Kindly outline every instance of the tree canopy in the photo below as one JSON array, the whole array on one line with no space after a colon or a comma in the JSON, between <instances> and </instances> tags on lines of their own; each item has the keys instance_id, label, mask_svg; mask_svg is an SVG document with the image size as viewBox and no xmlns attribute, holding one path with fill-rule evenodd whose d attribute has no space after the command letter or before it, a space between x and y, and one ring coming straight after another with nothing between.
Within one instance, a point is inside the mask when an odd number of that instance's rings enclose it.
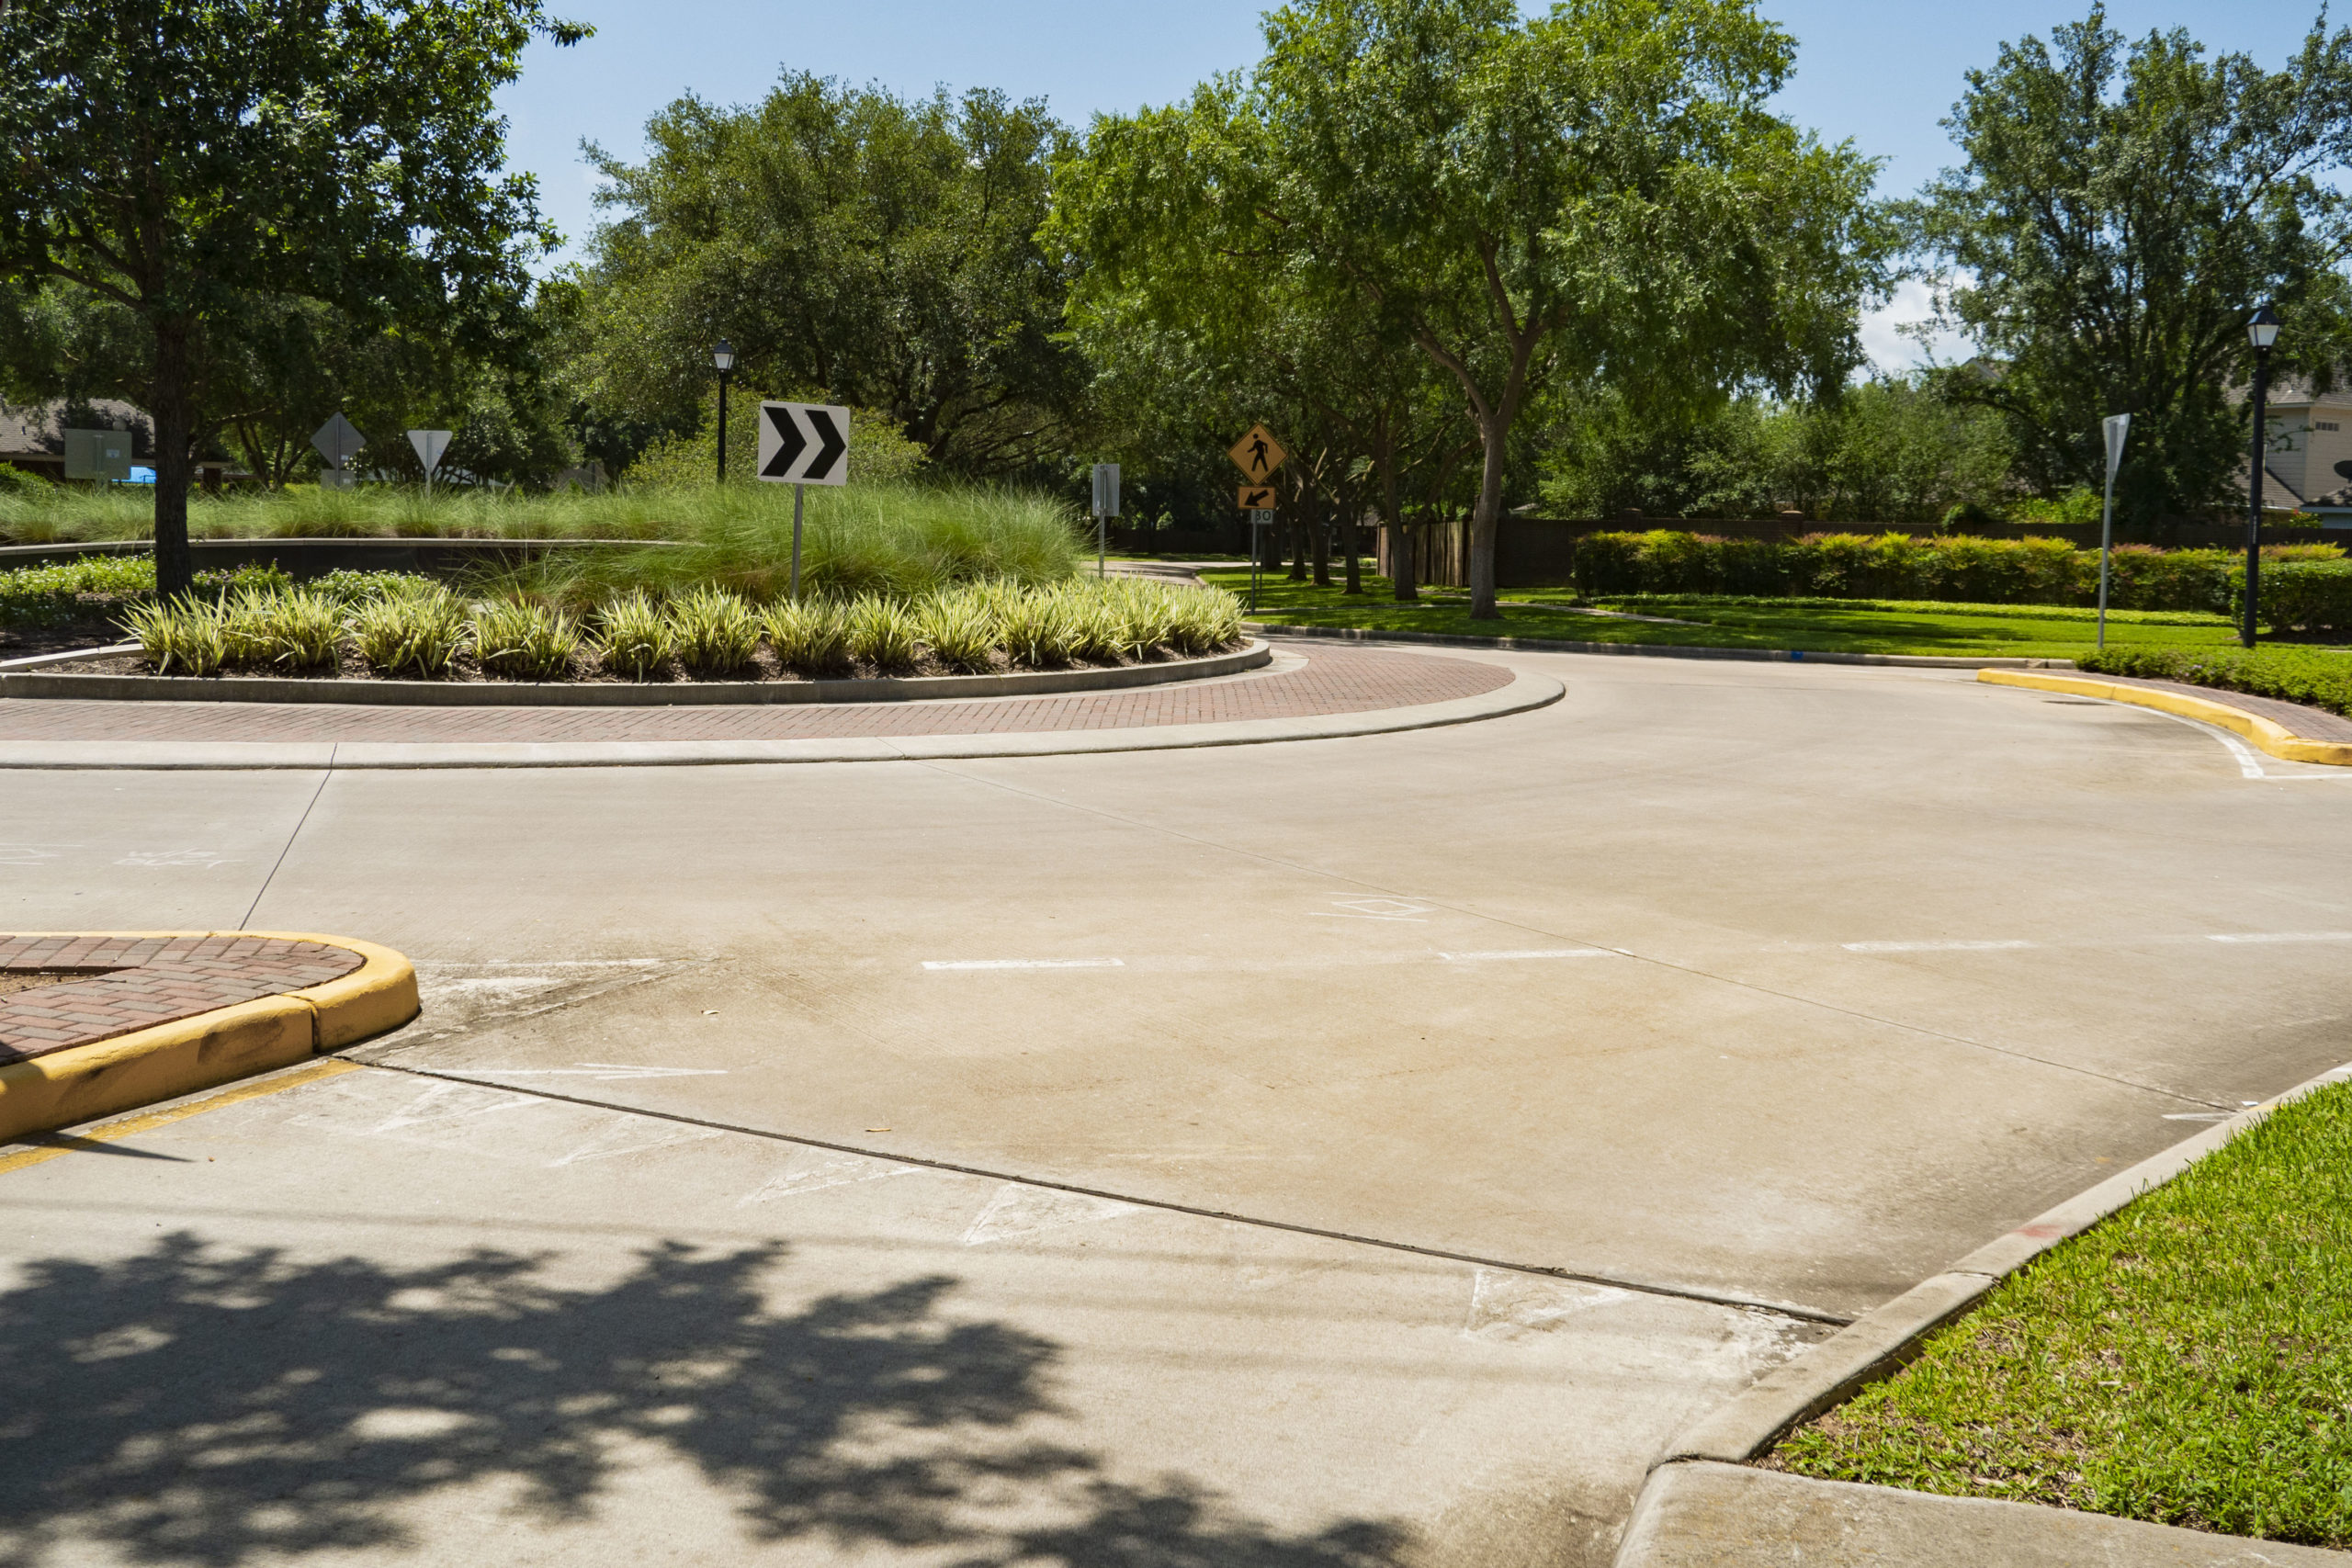
<instances>
[{"instance_id":1,"label":"tree canopy","mask_svg":"<svg viewBox=\"0 0 2352 1568\"><path fill-rule=\"evenodd\" d=\"M1059 338L1065 277L1035 240L1047 211L1049 166L1066 134L1040 103L1015 103L993 90L910 100L790 72L758 106L727 109L687 96L649 123L650 156L637 164L589 149L606 182L598 200L616 216L597 232L579 280L592 321L578 383L592 400L655 424L689 429L711 375L710 348L722 336L736 347L740 382L774 394L804 390L887 412L944 468L967 473L1019 472L1057 455L1078 374L1074 356Z\"/></svg>"},{"instance_id":2,"label":"tree canopy","mask_svg":"<svg viewBox=\"0 0 2352 1568\"><path fill-rule=\"evenodd\" d=\"M2156 31L2129 46L2096 4L2086 19L2003 47L1996 64L1967 73L1968 89L1947 123L1965 158L1907 209L1917 243L1948 267L1949 313L1984 349L1984 362L1945 368L1937 384L1946 398L1997 409L2009 423L2023 478L2042 491L2102 481L2101 419L2132 413L2131 453L2118 481L2118 513L2136 522L2209 512L2233 499L2245 463L2245 411L2231 395L2250 374L2245 321L2267 299L2286 320L2273 369L2328 388L2352 346L2352 300L2343 269L2352 254L2352 201L2339 186L2352 162L2352 30L2314 27L2285 70L2267 72L2242 53L2210 60L2184 30Z\"/></svg>"},{"instance_id":3,"label":"tree canopy","mask_svg":"<svg viewBox=\"0 0 2352 1568\"><path fill-rule=\"evenodd\" d=\"M1524 20L1509 0L1306 0L1267 17L1268 55L1250 76L1218 78L1181 107L1098 122L1068 187L1071 233L1087 264L1085 289L1152 293L1148 276L1165 256L1201 247L1250 258L1351 303L1422 354L1454 388L1485 453L1471 535L1473 614L1495 615L1494 549L1512 431L1521 412L1545 385L1609 379L1661 403L1704 401L1745 382L1838 381L1859 361L1853 335L1858 304L1878 284L1879 239L1868 197L1874 166L1847 147L1825 148L1766 107L1790 69L1793 44L1745 0L1572 0Z\"/></svg>"},{"instance_id":4,"label":"tree canopy","mask_svg":"<svg viewBox=\"0 0 2352 1568\"><path fill-rule=\"evenodd\" d=\"M186 500L194 449L230 417L221 369L238 359L232 344L277 331L272 300L317 299L368 327L392 326L494 357L514 354L526 329L527 259L554 240L537 214L532 177L503 170L503 120L492 111L492 93L515 75L523 45L537 33L570 44L588 29L549 18L535 0L51 0L0 7L0 276L23 285L61 277L136 315L147 344L144 404L155 426L157 581L169 593L189 583Z\"/></svg>"}]
</instances>

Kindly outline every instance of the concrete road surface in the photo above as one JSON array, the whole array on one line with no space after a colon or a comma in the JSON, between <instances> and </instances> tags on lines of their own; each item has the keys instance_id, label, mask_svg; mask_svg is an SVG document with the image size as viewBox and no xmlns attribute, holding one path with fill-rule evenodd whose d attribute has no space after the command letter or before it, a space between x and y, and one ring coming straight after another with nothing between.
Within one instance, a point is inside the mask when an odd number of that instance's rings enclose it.
<instances>
[{"instance_id":1,"label":"concrete road surface","mask_svg":"<svg viewBox=\"0 0 2352 1568\"><path fill-rule=\"evenodd\" d=\"M1932 672L1511 654L1568 686L1553 708L1455 729L1218 750L950 762L462 773L0 773L0 926L28 929L243 927L367 936L418 960L428 1010L345 1070L0 1175L10 1403L0 1417L0 1562L1585 1564L1605 1562L1646 1462L1690 1415L1986 1238L2230 1111L2352 1057L2352 774L2254 760L2198 725Z\"/></svg>"}]
</instances>

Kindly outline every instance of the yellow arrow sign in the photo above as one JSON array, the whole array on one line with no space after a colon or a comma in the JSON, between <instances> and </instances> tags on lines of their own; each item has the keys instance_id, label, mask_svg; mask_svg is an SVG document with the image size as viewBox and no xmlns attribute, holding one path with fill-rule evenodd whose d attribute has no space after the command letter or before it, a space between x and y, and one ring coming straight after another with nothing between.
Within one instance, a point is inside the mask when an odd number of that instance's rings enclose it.
<instances>
[{"instance_id":1,"label":"yellow arrow sign","mask_svg":"<svg viewBox=\"0 0 2352 1568\"><path fill-rule=\"evenodd\" d=\"M1254 482L1269 479L1286 459L1286 453L1262 424L1257 424L1229 450L1229 455L1245 477Z\"/></svg>"},{"instance_id":2,"label":"yellow arrow sign","mask_svg":"<svg viewBox=\"0 0 2352 1568\"><path fill-rule=\"evenodd\" d=\"M1270 486L1244 486L1238 492L1239 509L1247 511L1275 509L1275 490Z\"/></svg>"}]
</instances>

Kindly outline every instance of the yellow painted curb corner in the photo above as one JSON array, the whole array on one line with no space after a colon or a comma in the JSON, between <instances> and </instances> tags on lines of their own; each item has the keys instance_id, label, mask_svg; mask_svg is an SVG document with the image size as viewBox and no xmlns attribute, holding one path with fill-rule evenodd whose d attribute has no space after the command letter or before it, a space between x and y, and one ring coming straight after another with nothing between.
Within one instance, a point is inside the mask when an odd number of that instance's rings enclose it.
<instances>
[{"instance_id":1,"label":"yellow painted curb corner","mask_svg":"<svg viewBox=\"0 0 2352 1568\"><path fill-rule=\"evenodd\" d=\"M2145 707L2217 726L2242 736L2267 753L2285 761L2352 767L2352 743L2314 740L2299 736L2272 719L2226 704L2173 692L2102 681L2094 677L2049 675L1984 668L1976 676L1981 682L2056 692Z\"/></svg>"},{"instance_id":2,"label":"yellow painted curb corner","mask_svg":"<svg viewBox=\"0 0 2352 1568\"><path fill-rule=\"evenodd\" d=\"M0 1066L0 1143L128 1111L303 1061L405 1024L421 1010L413 967L404 956L385 947L351 939L294 933L212 931L207 932L72 934L254 936L322 943L357 953L365 960L356 970L325 984L243 1002Z\"/></svg>"}]
</instances>

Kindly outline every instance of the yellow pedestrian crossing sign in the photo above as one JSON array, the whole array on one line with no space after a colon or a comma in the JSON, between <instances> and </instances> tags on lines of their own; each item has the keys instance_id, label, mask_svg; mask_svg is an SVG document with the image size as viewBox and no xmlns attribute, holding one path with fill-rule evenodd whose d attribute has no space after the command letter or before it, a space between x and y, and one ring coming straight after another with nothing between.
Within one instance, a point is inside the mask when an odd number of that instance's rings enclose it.
<instances>
[{"instance_id":1,"label":"yellow pedestrian crossing sign","mask_svg":"<svg viewBox=\"0 0 2352 1568\"><path fill-rule=\"evenodd\" d=\"M1262 424L1257 424L1229 450L1229 455L1246 479L1255 481L1268 480L1286 459L1286 453Z\"/></svg>"}]
</instances>

